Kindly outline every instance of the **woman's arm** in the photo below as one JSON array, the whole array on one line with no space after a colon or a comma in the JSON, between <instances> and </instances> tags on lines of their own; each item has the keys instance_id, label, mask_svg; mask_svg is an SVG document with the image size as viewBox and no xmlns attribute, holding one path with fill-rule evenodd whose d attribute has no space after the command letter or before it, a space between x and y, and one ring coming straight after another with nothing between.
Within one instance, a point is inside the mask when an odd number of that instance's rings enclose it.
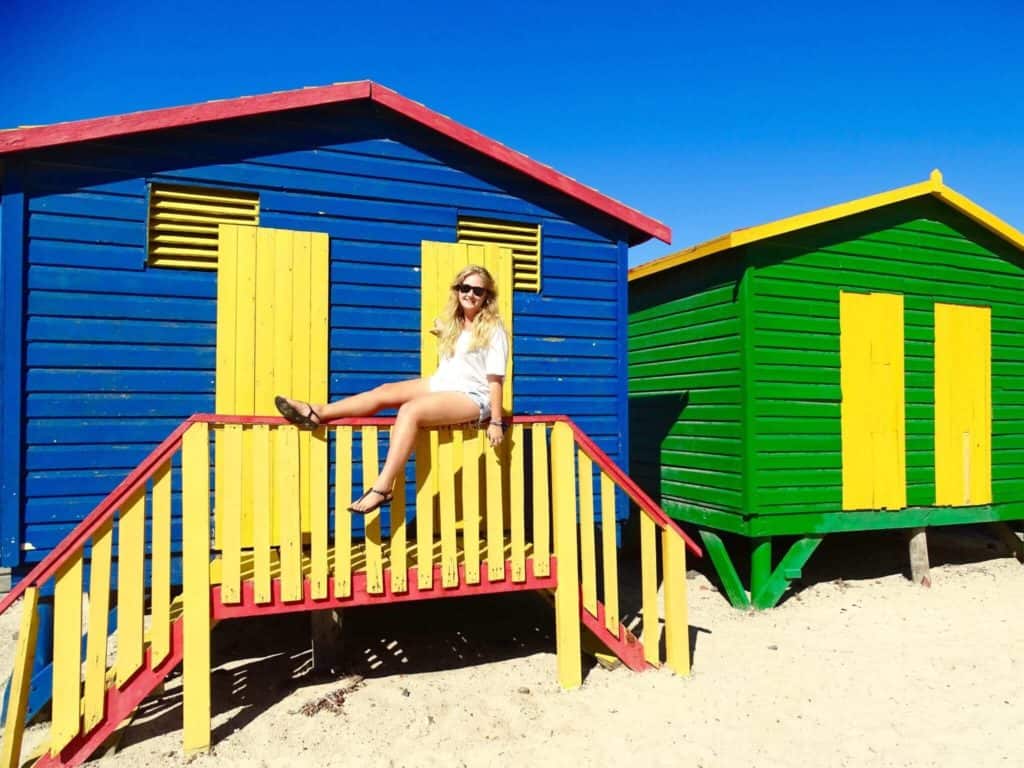
<instances>
[{"instance_id":1,"label":"woman's arm","mask_svg":"<svg viewBox=\"0 0 1024 768\"><path fill-rule=\"evenodd\" d=\"M486 432L491 445L495 447L502 442L504 429L502 405L503 401L503 376L488 375L488 387L491 412L491 421Z\"/></svg>"}]
</instances>

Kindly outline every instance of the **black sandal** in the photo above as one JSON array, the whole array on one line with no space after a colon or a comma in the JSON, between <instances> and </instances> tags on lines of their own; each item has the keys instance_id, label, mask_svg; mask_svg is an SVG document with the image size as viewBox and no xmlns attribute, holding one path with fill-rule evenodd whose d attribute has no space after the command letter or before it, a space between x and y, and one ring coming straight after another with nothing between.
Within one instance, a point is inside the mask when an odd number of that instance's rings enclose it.
<instances>
[{"instance_id":1,"label":"black sandal","mask_svg":"<svg viewBox=\"0 0 1024 768\"><path fill-rule=\"evenodd\" d=\"M375 511L391 501L393 497L393 492L383 492L372 487L348 507L349 511L355 514L365 515ZM366 509L353 509L354 505L366 499L371 493L381 497L377 503Z\"/></svg>"},{"instance_id":2,"label":"black sandal","mask_svg":"<svg viewBox=\"0 0 1024 768\"><path fill-rule=\"evenodd\" d=\"M309 403L304 403L309 410L306 414L300 413L296 408L291 405L285 397L279 395L275 397L275 406L284 418L299 427L305 429L314 430L321 426L321 422L320 418Z\"/></svg>"}]
</instances>

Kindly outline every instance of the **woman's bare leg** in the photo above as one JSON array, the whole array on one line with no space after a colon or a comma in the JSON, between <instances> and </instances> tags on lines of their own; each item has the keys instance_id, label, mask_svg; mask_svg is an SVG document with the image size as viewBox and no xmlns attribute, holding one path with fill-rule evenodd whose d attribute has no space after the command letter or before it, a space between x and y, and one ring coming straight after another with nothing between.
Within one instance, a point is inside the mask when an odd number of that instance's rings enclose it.
<instances>
[{"instance_id":1,"label":"woman's bare leg","mask_svg":"<svg viewBox=\"0 0 1024 768\"><path fill-rule=\"evenodd\" d=\"M397 408L412 399L429 393L428 379L418 378L384 384L367 391L327 404L309 404L320 421L349 417L371 416L382 410L389 408ZM300 413L306 413L306 404L302 401L286 398L293 408Z\"/></svg>"},{"instance_id":2,"label":"woman's bare leg","mask_svg":"<svg viewBox=\"0 0 1024 768\"><path fill-rule=\"evenodd\" d=\"M372 486L381 491L389 491L402 473L414 446L417 432L420 428L450 424L464 423L479 418L479 406L465 394L454 392L432 392L413 398L400 407L395 423L391 431L388 451L384 466ZM372 495L353 504L352 508L358 512L376 504L380 500Z\"/></svg>"}]
</instances>

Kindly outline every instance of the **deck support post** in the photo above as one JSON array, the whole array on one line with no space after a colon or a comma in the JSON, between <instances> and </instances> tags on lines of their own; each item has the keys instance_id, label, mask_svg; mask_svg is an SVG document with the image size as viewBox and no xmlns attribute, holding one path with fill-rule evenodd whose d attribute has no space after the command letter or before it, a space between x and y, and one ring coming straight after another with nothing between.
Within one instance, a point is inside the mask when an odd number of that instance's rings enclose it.
<instances>
[{"instance_id":1,"label":"deck support post","mask_svg":"<svg viewBox=\"0 0 1024 768\"><path fill-rule=\"evenodd\" d=\"M912 528L909 535L909 552L912 582L927 587L931 586L929 571L930 566L927 539L926 528Z\"/></svg>"},{"instance_id":2,"label":"deck support post","mask_svg":"<svg viewBox=\"0 0 1024 768\"><path fill-rule=\"evenodd\" d=\"M772 537L755 537L750 540L751 560L750 592L752 597L760 592L771 577L772 571Z\"/></svg>"},{"instance_id":3,"label":"deck support post","mask_svg":"<svg viewBox=\"0 0 1024 768\"><path fill-rule=\"evenodd\" d=\"M730 557L723 541L718 534L706 529L700 529L699 533L727 596L732 606L739 609L750 609L750 602L741 579Z\"/></svg>"},{"instance_id":4,"label":"deck support post","mask_svg":"<svg viewBox=\"0 0 1024 768\"><path fill-rule=\"evenodd\" d=\"M768 577L761 582L759 587L751 589L751 603L755 609L764 609L774 607L785 592L791 581L801 577L803 567L820 544L823 538L822 534L803 537L794 542Z\"/></svg>"},{"instance_id":5,"label":"deck support post","mask_svg":"<svg viewBox=\"0 0 1024 768\"><path fill-rule=\"evenodd\" d=\"M555 591L557 664L559 683L565 690L582 686L582 653L580 615L580 584L578 558L574 439L571 428L562 421L553 425L551 438L552 482L552 503L557 584Z\"/></svg>"},{"instance_id":6,"label":"deck support post","mask_svg":"<svg viewBox=\"0 0 1024 768\"><path fill-rule=\"evenodd\" d=\"M211 743L211 692L210 635L211 627L210 552L210 498L209 433L208 424L200 422L190 426L183 436L182 461L183 550L182 564L183 572L183 741L186 754L208 750Z\"/></svg>"},{"instance_id":7,"label":"deck support post","mask_svg":"<svg viewBox=\"0 0 1024 768\"><path fill-rule=\"evenodd\" d=\"M333 675L338 671L343 644L342 626L343 622L343 613L341 609L329 609L311 612L310 617L311 624L312 670L314 674Z\"/></svg>"},{"instance_id":8,"label":"deck support post","mask_svg":"<svg viewBox=\"0 0 1024 768\"><path fill-rule=\"evenodd\" d=\"M1024 543L1014 530L1005 522L998 522L993 524L997 535L1010 552L1019 562L1024 563Z\"/></svg>"}]
</instances>

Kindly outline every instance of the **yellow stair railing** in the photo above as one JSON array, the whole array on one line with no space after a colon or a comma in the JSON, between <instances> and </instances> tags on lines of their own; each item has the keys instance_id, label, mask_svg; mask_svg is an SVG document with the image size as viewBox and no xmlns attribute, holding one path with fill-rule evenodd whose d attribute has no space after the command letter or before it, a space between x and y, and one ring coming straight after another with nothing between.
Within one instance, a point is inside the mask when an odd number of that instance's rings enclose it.
<instances>
[{"instance_id":1,"label":"yellow stair railing","mask_svg":"<svg viewBox=\"0 0 1024 768\"><path fill-rule=\"evenodd\" d=\"M363 531L346 508L358 483L367 488L377 476L392 419L341 420L318 429L312 437L330 449L300 452L297 428L273 418L196 415L181 425L0 603L0 614L24 596L23 616L0 755L0 768L19 766L28 685L36 644L36 601L52 585L54 597L53 696L49 743L37 765L77 765L86 759L179 662L183 664L183 738L186 751L204 750L210 743L210 631L218 621L261 613L304 611L515 590L549 590L554 592L558 680L567 689L582 683L581 624L635 670L659 665L660 632L664 625L667 666L679 674L688 673L689 657L684 549L700 550L587 436L565 417L516 417L500 450L491 449L480 429L445 428L424 431L418 436L414 480L397 483L390 507L362 517ZM616 493L622 492L641 509L641 637L623 625L616 532ZM116 600L116 653L108 663L109 610ZM416 516L408 515L410 498L415 500ZM171 535L180 520L181 537Z\"/></svg>"}]
</instances>

